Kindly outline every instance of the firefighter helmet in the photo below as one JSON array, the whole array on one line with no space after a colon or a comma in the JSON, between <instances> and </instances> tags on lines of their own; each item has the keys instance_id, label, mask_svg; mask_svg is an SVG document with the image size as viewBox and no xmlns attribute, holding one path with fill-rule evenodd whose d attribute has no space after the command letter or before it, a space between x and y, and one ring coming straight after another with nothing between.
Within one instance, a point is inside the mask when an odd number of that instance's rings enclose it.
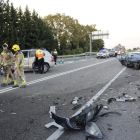
<instances>
[{"instance_id":1,"label":"firefighter helmet","mask_svg":"<svg viewBox=\"0 0 140 140\"><path fill-rule=\"evenodd\" d=\"M12 49L15 51L21 50L20 49L19 45L15 44L16 45L13 45Z\"/></svg>"},{"instance_id":2,"label":"firefighter helmet","mask_svg":"<svg viewBox=\"0 0 140 140\"><path fill-rule=\"evenodd\" d=\"M3 47L7 47L9 46L5 43L1 46Z\"/></svg>"}]
</instances>

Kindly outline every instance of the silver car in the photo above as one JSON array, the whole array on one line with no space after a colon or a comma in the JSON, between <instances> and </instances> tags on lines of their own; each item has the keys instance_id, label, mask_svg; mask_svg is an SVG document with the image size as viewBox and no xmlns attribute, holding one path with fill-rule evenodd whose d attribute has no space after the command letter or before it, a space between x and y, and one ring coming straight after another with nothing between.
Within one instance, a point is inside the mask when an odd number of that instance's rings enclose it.
<instances>
[{"instance_id":1,"label":"silver car","mask_svg":"<svg viewBox=\"0 0 140 140\"><path fill-rule=\"evenodd\" d=\"M31 49L27 50L22 50L22 51L24 55L24 70L27 71L33 70L33 67L35 59L36 49ZM43 49L44 55L45 53L44 58L44 72L46 72L50 69L48 68L53 68L54 66L53 56L45 49ZM36 68L37 70L37 67Z\"/></svg>"}]
</instances>

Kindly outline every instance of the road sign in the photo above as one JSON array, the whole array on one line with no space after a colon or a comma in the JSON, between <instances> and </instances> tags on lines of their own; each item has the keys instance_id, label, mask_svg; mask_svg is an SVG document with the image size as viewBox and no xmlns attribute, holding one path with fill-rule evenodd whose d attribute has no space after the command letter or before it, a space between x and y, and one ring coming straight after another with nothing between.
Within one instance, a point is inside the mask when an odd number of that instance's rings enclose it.
<instances>
[{"instance_id":1,"label":"road sign","mask_svg":"<svg viewBox=\"0 0 140 140\"><path fill-rule=\"evenodd\" d=\"M92 34L92 40L103 39L108 39L109 37L109 32L108 31L104 31L98 30L100 31L93 31Z\"/></svg>"},{"instance_id":2,"label":"road sign","mask_svg":"<svg viewBox=\"0 0 140 140\"><path fill-rule=\"evenodd\" d=\"M92 49L91 44L91 40L105 39L108 39L109 37L109 32L107 31L103 31L99 30L97 31L93 31L92 34L89 35L90 39L90 57L91 55Z\"/></svg>"}]
</instances>

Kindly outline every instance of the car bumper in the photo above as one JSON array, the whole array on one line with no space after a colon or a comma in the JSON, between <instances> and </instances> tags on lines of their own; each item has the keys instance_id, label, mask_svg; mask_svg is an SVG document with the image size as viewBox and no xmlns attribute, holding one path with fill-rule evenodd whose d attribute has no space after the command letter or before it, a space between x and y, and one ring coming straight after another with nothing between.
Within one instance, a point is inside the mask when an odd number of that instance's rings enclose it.
<instances>
[{"instance_id":1,"label":"car bumper","mask_svg":"<svg viewBox=\"0 0 140 140\"><path fill-rule=\"evenodd\" d=\"M53 68L54 66L54 62L50 62L49 64L50 68Z\"/></svg>"},{"instance_id":2,"label":"car bumper","mask_svg":"<svg viewBox=\"0 0 140 140\"><path fill-rule=\"evenodd\" d=\"M106 58L106 56L97 56L97 58Z\"/></svg>"}]
</instances>

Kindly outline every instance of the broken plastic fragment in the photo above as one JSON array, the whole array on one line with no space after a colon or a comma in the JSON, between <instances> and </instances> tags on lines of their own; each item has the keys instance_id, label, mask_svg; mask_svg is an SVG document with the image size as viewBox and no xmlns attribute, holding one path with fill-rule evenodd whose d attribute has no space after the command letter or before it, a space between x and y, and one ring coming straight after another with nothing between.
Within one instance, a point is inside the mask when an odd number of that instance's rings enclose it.
<instances>
[{"instance_id":1,"label":"broken plastic fragment","mask_svg":"<svg viewBox=\"0 0 140 140\"><path fill-rule=\"evenodd\" d=\"M15 115L17 113L12 113L10 114Z\"/></svg>"},{"instance_id":2,"label":"broken plastic fragment","mask_svg":"<svg viewBox=\"0 0 140 140\"><path fill-rule=\"evenodd\" d=\"M103 106L104 109L108 110L109 108L107 106Z\"/></svg>"},{"instance_id":3,"label":"broken plastic fragment","mask_svg":"<svg viewBox=\"0 0 140 140\"><path fill-rule=\"evenodd\" d=\"M89 137L93 137L98 139L102 139L103 138L102 134L97 125L93 122L87 122L85 128L86 136Z\"/></svg>"},{"instance_id":4,"label":"broken plastic fragment","mask_svg":"<svg viewBox=\"0 0 140 140\"><path fill-rule=\"evenodd\" d=\"M81 104L79 104L75 105L72 109L73 110L75 110L81 107Z\"/></svg>"},{"instance_id":5,"label":"broken plastic fragment","mask_svg":"<svg viewBox=\"0 0 140 140\"><path fill-rule=\"evenodd\" d=\"M5 112L2 110L0 110L0 112Z\"/></svg>"},{"instance_id":6,"label":"broken plastic fragment","mask_svg":"<svg viewBox=\"0 0 140 140\"><path fill-rule=\"evenodd\" d=\"M126 98L131 98L133 96L125 95Z\"/></svg>"},{"instance_id":7,"label":"broken plastic fragment","mask_svg":"<svg viewBox=\"0 0 140 140\"><path fill-rule=\"evenodd\" d=\"M116 99L116 101L124 101L125 103L125 99Z\"/></svg>"},{"instance_id":8,"label":"broken plastic fragment","mask_svg":"<svg viewBox=\"0 0 140 140\"><path fill-rule=\"evenodd\" d=\"M50 112L49 110L50 116L51 119L52 117L52 116L51 112L56 113L55 108L55 106L50 106Z\"/></svg>"},{"instance_id":9,"label":"broken plastic fragment","mask_svg":"<svg viewBox=\"0 0 140 140\"><path fill-rule=\"evenodd\" d=\"M77 104L77 100L75 100L71 102L73 103L71 104Z\"/></svg>"},{"instance_id":10,"label":"broken plastic fragment","mask_svg":"<svg viewBox=\"0 0 140 140\"><path fill-rule=\"evenodd\" d=\"M56 122L52 122L47 124L46 123L45 127L48 128L52 126L54 126L60 129L64 128L60 125L59 126Z\"/></svg>"},{"instance_id":11,"label":"broken plastic fragment","mask_svg":"<svg viewBox=\"0 0 140 140\"><path fill-rule=\"evenodd\" d=\"M112 100L117 100L114 98L109 98L107 102L108 103L112 102Z\"/></svg>"}]
</instances>

